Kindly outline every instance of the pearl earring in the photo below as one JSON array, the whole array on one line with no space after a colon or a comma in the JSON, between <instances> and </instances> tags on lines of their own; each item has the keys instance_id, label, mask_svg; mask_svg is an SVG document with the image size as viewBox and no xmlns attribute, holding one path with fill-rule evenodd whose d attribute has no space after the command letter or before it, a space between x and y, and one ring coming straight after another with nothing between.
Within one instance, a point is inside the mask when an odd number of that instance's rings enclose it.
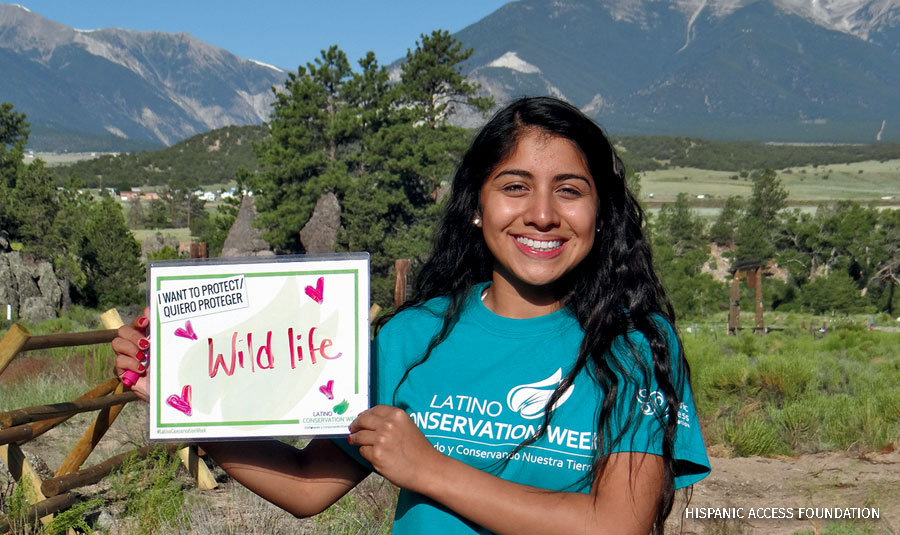
<instances>
[{"instance_id":1,"label":"pearl earring","mask_svg":"<svg viewBox=\"0 0 900 535\"><path fill-rule=\"evenodd\" d=\"M481 218L476 216L473 220L473 224L476 226L480 226L481 222Z\"/></svg>"}]
</instances>

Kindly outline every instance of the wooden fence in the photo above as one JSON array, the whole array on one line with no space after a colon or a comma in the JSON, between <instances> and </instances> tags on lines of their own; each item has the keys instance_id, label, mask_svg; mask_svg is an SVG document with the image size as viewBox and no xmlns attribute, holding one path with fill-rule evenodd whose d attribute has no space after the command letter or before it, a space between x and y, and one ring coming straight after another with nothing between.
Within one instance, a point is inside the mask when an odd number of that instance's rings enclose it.
<instances>
[{"instance_id":1,"label":"wooden fence","mask_svg":"<svg viewBox=\"0 0 900 535\"><path fill-rule=\"evenodd\" d=\"M39 518L45 524L52 520L52 515L75 505L75 497L67 491L99 482L124 461L126 454L118 455L86 469L80 468L118 416L124 405L137 399L136 395L120 382L119 378L112 378L70 402L24 408L0 413L0 457L18 484L24 485L26 498L31 505L27 514L27 518ZM15 323L0 341L0 375L19 353L34 350L110 343L122 321L117 311L113 308L100 316L106 330L33 336L22 326ZM54 477L44 480L36 473L26 458L20 446L53 428L77 413L99 411L96 417L55 472ZM216 488L216 483L206 466L199 458L196 446L177 448L173 445L166 445L169 450L176 453L202 489ZM400 306L407 298L407 279L410 273L410 260L395 260L394 305ZM11 529L9 520L0 515L0 535ZM368 311L371 322L381 310L376 303ZM138 457L145 457L151 449L148 445L135 452Z\"/></svg>"},{"instance_id":2,"label":"wooden fence","mask_svg":"<svg viewBox=\"0 0 900 535\"><path fill-rule=\"evenodd\" d=\"M68 491L99 482L122 463L127 455L118 455L84 470L80 467L98 444L126 404L138 398L115 377L68 402L19 409L0 413L0 457L18 484L23 486L26 498L31 505L27 513L27 518L39 518L44 525L52 520L52 515L69 508L75 503L75 497ZM109 343L115 337L117 328L123 324L117 311L113 309L100 316L106 330L33 336L22 326L15 323L0 341L0 375L18 354L33 350ZM44 480L37 474L23 453L21 445L48 431L76 414L93 411L99 412L50 479ZM216 487L216 483L206 466L198 457L196 447L178 448L174 445L166 445L169 452L176 452L197 482L200 488L211 489ZM6 533L10 528L10 520L0 515L0 533ZM135 452L138 457L145 457L151 449L147 446Z\"/></svg>"}]
</instances>

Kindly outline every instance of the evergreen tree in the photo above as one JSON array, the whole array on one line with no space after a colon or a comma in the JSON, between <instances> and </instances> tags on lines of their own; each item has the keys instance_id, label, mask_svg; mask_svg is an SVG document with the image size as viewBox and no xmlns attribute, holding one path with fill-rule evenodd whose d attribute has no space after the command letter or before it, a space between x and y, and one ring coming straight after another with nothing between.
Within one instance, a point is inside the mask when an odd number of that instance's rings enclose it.
<instances>
[{"instance_id":1,"label":"evergreen tree","mask_svg":"<svg viewBox=\"0 0 900 535\"><path fill-rule=\"evenodd\" d=\"M800 300L802 304L817 314L822 314L834 311L845 313L860 312L864 310L865 300L861 297L860 290L853 279L847 274L843 272L834 272L826 276L820 276L801 289Z\"/></svg>"},{"instance_id":2,"label":"evergreen tree","mask_svg":"<svg viewBox=\"0 0 900 535\"><path fill-rule=\"evenodd\" d=\"M773 169L766 169L751 176L753 183L751 196L747 205L746 214L765 222L775 222L780 211L784 208L788 193Z\"/></svg>"},{"instance_id":3,"label":"evergreen tree","mask_svg":"<svg viewBox=\"0 0 900 535\"><path fill-rule=\"evenodd\" d=\"M136 197L131 203L129 214L129 227L136 230L144 227L146 217L143 202Z\"/></svg>"},{"instance_id":4,"label":"evergreen tree","mask_svg":"<svg viewBox=\"0 0 900 535\"><path fill-rule=\"evenodd\" d=\"M779 216L784 207L788 194L774 170L768 169L760 172L754 172L751 177L753 183L751 196L747 203L744 215L738 225L735 236L735 259L739 261L758 261L764 263L776 255L775 243L781 230L781 220Z\"/></svg>"},{"instance_id":5,"label":"evergreen tree","mask_svg":"<svg viewBox=\"0 0 900 535\"><path fill-rule=\"evenodd\" d=\"M147 228L154 229L172 228L172 222L169 216L169 208L165 200L161 198L155 198L150 200L150 208L145 220L145 224Z\"/></svg>"},{"instance_id":6,"label":"evergreen tree","mask_svg":"<svg viewBox=\"0 0 900 535\"><path fill-rule=\"evenodd\" d=\"M392 266L395 259L411 259L414 268L430 250L432 233L439 213L439 201L468 142L469 132L448 123L449 114L465 106L484 113L492 106L492 100L475 97L478 87L462 76L460 62L469 57L471 50L463 51L460 44L446 32L436 31L429 36L423 35L416 49L407 53L407 61L401 66L401 82L386 96L396 100L378 129L366 138L368 175L361 177L344 200L344 224L338 238L342 247L348 250L367 250L371 252L372 281L374 301L389 305L393 286Z\"/></svg>"},{"instance_id":7,"label":"evergreen tree","mask_svg":"<svg viewBox=\"0 0 900 535\"><path fill-rule=\"evenodd\" d=\"M880 244L879 248L872 256L872 275L867 284L868 293L872 301L879 309L894 317L900 298L900 293L897 289L900 284L900 210L884 210L879 212L879 220L877 229L871 238L874 243Z\"/></svg>"},{"instance_id":8,"label":"evergreen tree","mask_svg":"<svg viewBox=\"0 0 900 535\"><path fill-rule=\"evenodd\" d=\"M24 151L30 132L30 126L26 119L25 114L14 111L12 103L2 102L0 106L0 189L0 195L4 190L13 189L16 185L16 178L20 175L24 157ZM0 217L6 211L0 210ZM4 197L0 196L1 203ZM0 204L0 209L4 206Z\"/></svg>"},{"instance_id":9,"label":"evergreen tree","mask_svg":"<svg viewBox=\"0 0 900 535\"><path fill-rule=\"evenodd\" d=\"M43 249L43 240L50 232L54 216L58 209L57 191L41 160L37 160L30 165L23 166L15 181L15 187L8 190L6 207L8 211L6 216L10 224L10 237L22 242L27 249L47 258Z\"/></svg>"},{"instance_id":10,"label":"evergreen tree","mask_svg":"<svg viewBox=\"0 0 900 535\"><path fill-rule=\"evenodd\" d=\"M263 170L252 182L259 217L257 224L266 231L264 237L281 252L303 252L298 233L308 220L321 193L335 192L342 206L342 227L338 236L338 249L371 252L375 301L390 303L389 290L393 285L390 274L394 259L407 258L416 261L428 251L439 198L466 146L469 133L447 123L450 114L464 104L485 112L492 101L475 96L477 86L468 82L460 70L460 63L471 54L446 32L438 31L422 38L416 49L408 52L399 83L391 84L386 68L380 66L372 52L359 60L359 72L352 73L344 53L334 46L290 75L283 91L277 94L269 126L272 136L255 147Z\"/></svg>"},{"instance_id":11,"label":"evergreen tree","mask_svg":"<svg viewBox=\"0 0 900 535\"><path fill-rule=\"evenodd\" d=\"M264 170L253 183L260 225L265 231L264 237L278 249L285 252L303 252L299 231L310 217L319 195L330 190L341 196L350 182L346 164L343 160L349 142L358 136L356 129L355 110L349 109L344 93L345 86L353 75L345 53L336 46L332 46L313 62L299 68L297 73L290 73L283 91L276 92L276 99L269 123L271 136L256 146L257 157Z\"/></svg>"},{"instance_id":12,"label":"evergreen tree","mask_svg":"<svg viewBox=\"0 0 900 535\"><path fill-rule=\"evenodd\" d=\"M653 258L656 269L678 315L692 317L707 315L717 310L725 301L725 287L714 280L711 275L702 272L704 264L709 261L709 247L703 221L697 213L690 208L687 193L679 193L675 202L670 205L663 205L652 227Z\"/></svg>"},{"instance_id":13,"label":"evergreen tree","mask_svg":"<svg viewBox=\"0 0 900 535\"><path fill-rule=\"evenodd\" d=\"M741 198L737 196L729 196L726 200L721 211L709 231L709 239L720 246L732 246L734 242L740 214L743 208L743 204Z\"/></svg>"},{"instance_id":14,"label":"evergreen tree","mask_svg":"<svg viewBox=\"0 0 900 535\"><path fill-rule=\"evenodd\" d=\"M407 52L406 59L401 68L401 93L404 104L411 106L417 120L421 120L431 129L445 123L452 113L462 107L472 107L481 112L486 112L494 105L490 97L476 97L478 85L468 81L461 71L460 65L472 55L473 49L463 50L461 43L444 30L435 30L429 35L421 34L415 50Z\"/></svg>"},{"instance_id":15,"label":"evergreen tree","mask_svg":"<svg viewBox=\"0 0 900 535\"><path fill-rule=\"evenodd\" d=\"M144 278L144 269L140 261L140 246L131 234L119 205L109 196L104 196L101 201L93 204L88 212L81 239L81 253L87 282L79 294L85 304L100 308L131 304L139 302L138 285Z\"/></svg>"}]
</instances>

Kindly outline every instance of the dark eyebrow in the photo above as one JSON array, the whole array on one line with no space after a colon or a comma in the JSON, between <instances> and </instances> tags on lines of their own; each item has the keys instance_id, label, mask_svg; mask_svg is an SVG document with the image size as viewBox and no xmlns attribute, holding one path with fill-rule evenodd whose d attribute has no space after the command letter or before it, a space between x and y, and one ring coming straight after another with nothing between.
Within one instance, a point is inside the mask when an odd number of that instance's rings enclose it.
<instances>
[{"instance_id":1,"label":"dark eyebrow","mask_svg":"<svg viewBox=\"0 0 900 535\"><path fill-rule=\"evenodd\" d=\"M525 178L531 178L532 174L527 171L518 169L506 169L497 174L493 176L492 181L504 175L510 175L519 176Z\"/></svg>"},{"instance_id":2,"label":"dark eyebrow","mask_svg":"<svg viewBox=\"0 0 900 535\"><path fill-rule=\"evenodd\" d=\"M532 174L526 170L518 169L505 169L493 177L492 181L505 175L511 175L526 178L532 178ZM575 179L585 181L590 188L591 184L591 180L583 175L571 173L564 173L554 176L554 182L559 182L571 179Z\"/></svg>"},{"instance_id":3,"label":"dark eyebrow","mask_svg":"<svg viewBox=\"0 0 900 535\"><path fill-rule=\"evenodd\" d=\"M554 177L554 182L558 182L566 180L571 179L581 180L585 182L589 188L592 188L592 180L582 175L578 174L563 173Z\"/></svg>"}]
</instances>

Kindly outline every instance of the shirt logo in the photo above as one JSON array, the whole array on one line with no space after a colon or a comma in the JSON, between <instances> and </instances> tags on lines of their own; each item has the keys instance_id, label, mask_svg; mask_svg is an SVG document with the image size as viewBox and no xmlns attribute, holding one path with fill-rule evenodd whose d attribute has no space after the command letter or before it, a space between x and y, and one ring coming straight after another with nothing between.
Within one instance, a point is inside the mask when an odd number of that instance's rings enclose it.
<instances>
[{"instance_id":1,"label":"shirt logo","mask_svg":"<svg viewBox=\"0 0 900 535\"><path fill-rule=\"evenodd\" d=\"M664 413L663 408L665 405L665 397L661 392L657 391L650 392L646 389L640 389L636 398L636 399L641 408L641 412L645 415L651 415L657 412Z\"/></svg>"},{"instance_id":2,"label":"shirt logo","mask_svg":"<svg viewBox=\"0 0 900 535\"><path fill-rule=\"evenodd\" d=\"M509 392L506 399L507 405L513 412L517 412L522 418L529 419L542 418L546 412L547 404L562 378L562 372L559 368L553 375L536 383L526 384L513 387ZM573 393L574 385L572 385L562 394L551 410L554 410L563 404Z\"/></svg>"}]
</instances>

